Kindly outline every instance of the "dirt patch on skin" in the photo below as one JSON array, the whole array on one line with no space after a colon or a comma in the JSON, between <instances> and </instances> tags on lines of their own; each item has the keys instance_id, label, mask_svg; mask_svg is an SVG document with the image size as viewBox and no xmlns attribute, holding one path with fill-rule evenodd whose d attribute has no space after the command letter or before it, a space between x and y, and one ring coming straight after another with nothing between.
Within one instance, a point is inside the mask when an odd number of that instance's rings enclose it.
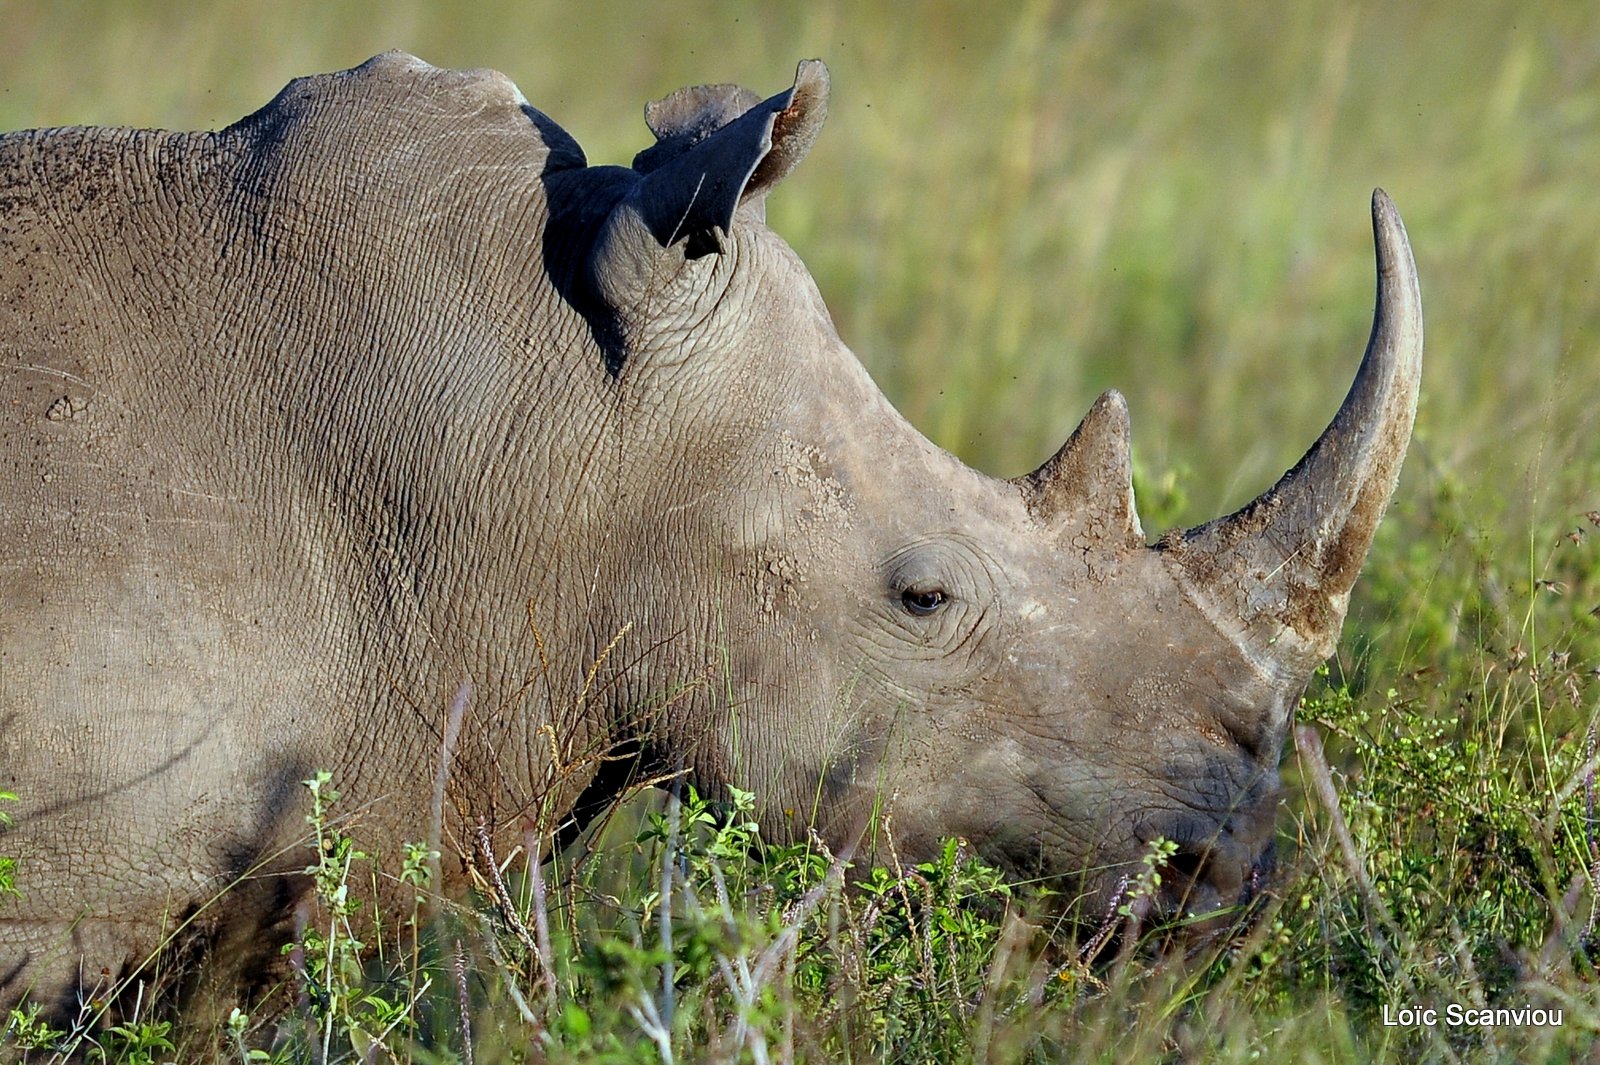
<instances>
[{"instance_id":1,"label":"dirt patch on skin","mask_svg":"<svg viewBox=\"0 0 1600 1065\"><path fill-rule=\"evenodd\" d=\"M45 413L46 420L54 422L72 421L87 409L87 401L75 399L70 395L61 395L50 404Z\"/></svg>"},{"instance_id":2,"label":"dirt patch on skin","mask_svg":"<svg viewBox=\"0 0 1600 1065\"><path fill-rule=\"evenodd\" d=\"M773 613L780 602L789 607L799 606L799 586L806 581L805 573L797 559L785 552L769 549L758 552L753 575L758 605L764 613Z\"/></svg>"},{"instance_id":3,"label":"dirt patch on skin","mask_svg":"<svg viewBox=\"0 0 1600 1065\"><path fill-rule=\"evenodd\" d=\"M853 503L845 487L835 475L824 450L786 435L780 437L777 456L768 474L778 490L768 506L764 505L751 533L747 535L748 550L738 568L754 594L759 611L766 613L799 608L803 602L803 588L819 562L839 553L852 526Z\"/></svg>"},{"instance_id":4,"label":"dirt patch on skin","mask_svg":"<svg viewBox=\"0 0 1600 1065\"><path fill-rule=\"evenodd\" d=\"M782 464L778 472L783 485L800 493L796 516L802 527L843 531L849 528L851 507L843 486L834 475L829 461L820 448L786 436L782 439Z\"/></svg>"}]
</instances>

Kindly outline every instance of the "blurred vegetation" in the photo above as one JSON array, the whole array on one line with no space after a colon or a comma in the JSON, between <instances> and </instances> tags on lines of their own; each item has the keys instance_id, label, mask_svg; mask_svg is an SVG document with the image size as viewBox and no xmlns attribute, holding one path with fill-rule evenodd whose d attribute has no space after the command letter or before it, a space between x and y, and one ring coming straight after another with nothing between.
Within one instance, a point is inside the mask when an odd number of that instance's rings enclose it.
<instances>
[{"instance_id":1,"label":"blurred vegetation","mask_svg":"<svg viewBox=\"0 0 1600 1065\"><path fill-rule=\"evenodd\" d=\"M810 157L770 202L769 219L810 265L844 335L901 410L934 439L990 473L1013 476L1049 455L1103 388L1129 395L1145 524L1151 535L1237 507L1294 462L1336 409L1366 341L1373 289L1367 198L1381 184L1403 210L1422 272L1428 335L1421 413L1400 490L1356 595L1345 643L1301 716L1326 737L1344 825L1369 882L1363 886L1314 787L1292 798L1282 841L1290 869L1269 912L1241 938L1180 969L1131 962L1110 979L1058 945L1052 970L1010 936L1011 899L964 865L923 871L923 884L967 883L989 909L918 908L903 888L904 921L973 921L970 967L946 974L954 1014L935 1012L924 1044L895 1035L927 990L882 972L849 992L871 1006L800 1039L813 1055L931 1061L965 1039L973 1054L1119 1060L1151 1054L1239 1059L1274 1051L1302 1059L1577 1058L1600 1023L1593 966L1592 728L1600 626L1600 487L1600 242L1593 199L1600 158L1600 25L1586 2L1278 5L1260 2L933 4L464 4L304 2L217 5L0 1L0 128L78 123L218 127L262 105L290 76L351 66L380 50L401 46L438 65L498 67L582 142L594 162L626 162L647 140L639 105L687 83L734 80L766 93L785 88L798 58L825 58L835 78L830 124ZM578 988L661 978L642 924L567 970L544 1018L582 1047L594 1020L627 1026L627 1010L576 997ZM1404 1033L1375 1024L1380 1006L1418 1001L1566 1004L1568 1026L1559 1033ZM838 991L824 945L863 942L838 915L791 958L779 999L723 1006L768 1027ZM783 855L774 869L776 899L714 928L779 936L806 881ZM655 1046L637 1026L604 1052L619 1061ZM704 973L747 948L717 940L698 956ZM1010 970L992 960L999 950L1036 959ZM1290 779L1320 772L1290 752Z\"/></svg>"}]
</instances>

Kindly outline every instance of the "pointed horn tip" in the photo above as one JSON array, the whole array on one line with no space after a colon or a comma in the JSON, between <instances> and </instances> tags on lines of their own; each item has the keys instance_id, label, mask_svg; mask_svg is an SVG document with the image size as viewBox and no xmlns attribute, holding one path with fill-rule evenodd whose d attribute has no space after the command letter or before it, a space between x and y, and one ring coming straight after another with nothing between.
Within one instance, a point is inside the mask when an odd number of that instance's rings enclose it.
<instances>
[{"instance_id":1,"label":"pointed horn tip","mask_svg":"<svg viewBox=\"0 0 1600 1065\"><path fill-rule=\"evenodd\" d=\"M1097 397L1091 408L1091 412L1101 412L1114 415L1121 421L1126 422L1130 420L1128 404L1125 396L1118 390L1113 388L1105 391Z\"/></svg>"},{"instance_id":2,"label":"pointed horn tip","mask_svg":"<svg viewBox=\"0 0 1600 1065\"><path fill-rule=\"evenodd\" d=\"M812 59L800 60L797 66L795 78L795 86L812 85L825 90L830 82L830 75L826 64L820 59Z\"/></svg>"},{"instance_id":3,"label":"pointed horn tip","mask_svg":"<svg viewBox=\"0 0 1600 1065\"><path fill-rule=\"evenodd\" d=\"M1143 543L1143 535L1132 493L1132 473L1129 445L1131 433L1127 402L1121 392L1111 388L1098 396L1064 445L1038 469L1013 481L1023 488L1035 516L1055 528L1101 526L1098 535L1111 544Z\"/></svg>"},{"instance_id":4,"label":"pointed horn tip","mask_svg":"<svg viewBox=\"0 0 1600 1065\"><path fill-rule=\"evenodd\" d=\"M1378 282L1378 306L1375 312L1374 333L1369 343L1368 356L1396 359L1396 365L1408 367L1411 377L1419 377L1423 331L1421 289L1415 259L1404 223L1395 204L1381 188L1376 188L1372 198L1372 214ZM1380 343L1380 330L1389 342Z\"/></svg>"},{"instance_id":5,"label":"pointed horn tip","mask_svg":"<svg viewBox=\"0 0 1600 1065\"><path fill-rule=\"evenodd\" d=\"M1375 188L1372 196L1371 209L1374 233L1381 250L1387 253L1394 247L1396 234L1404 241L1405 230L1397 208L1391 198L1380 188Z\"/></svg>"},{"instance_id":6,"label":"pointed horn tip","mask_svg":"<svg viewBox=\"0 0 1600 1065\"><path fill-rule=\"evenodd\" d=\"M1407 232L1399 211L1391 198L1380 187L1373 191L1371 207L1373 229L1380 269L1385 275L1400 270L1414 277L1416 270Z\"/></svg>"},{"instance_id":7,"label":"pointed horn tip","mask_svg":"<svg viewBox=\"0 0 1600 1065\"><path fill-rule=\"evenodd\" d=\"M1125 441L1131 436L1131 419L1126 399L1122 393L1115 389L1109 389L1098 396L1084 416L1077 432L1082 433L1085 427L1091 427L1098 435L1108 432Z\"/></svg>"}]
</instances>

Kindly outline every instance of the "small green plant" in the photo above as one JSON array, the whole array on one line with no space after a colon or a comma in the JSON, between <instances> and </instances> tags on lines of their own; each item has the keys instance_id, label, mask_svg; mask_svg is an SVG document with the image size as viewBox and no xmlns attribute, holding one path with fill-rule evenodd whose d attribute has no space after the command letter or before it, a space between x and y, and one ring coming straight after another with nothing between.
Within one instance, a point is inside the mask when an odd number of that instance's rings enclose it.
<instances>
[{"instance_id":1,"label":"small green plant","mask_svg":"<svg viewBox=\"0 0 1600 1065\"><path fill-rule=\"evenodd\" d=\"M326 771L302 782L311 795L312 808L306 817L316 858L304 871L311 877L321 922L308 922L298 942L284 948L296 960L312 1017L318 1022L321 1060L329 1060L337 1039L364 1054L405 1044L417 1028L418 1018L413 1008L433 981L414 953L399 980L367 980L367 941L357 927L364 902L356 895L353 877L362 868L373 869L374 857L356 847L330 815L340 796ZM421 845L406 845L401 881L425 889L429 879L428 862L436 855ZM374 913L370 927L372 936L382 935Z\"/></svg>"},{"instance_id":2,"label":"small green plant","mask_svg":"<svg viewBox=\"0 0 1600 1065\"><path fill-rule=\"evenodd\" d=\"M0 1043L0 1050L9 1047L26 1053L31 1051L52 1049L60 1045L68 1033L54 1027L42 1019L43 1007L37 1003L30 1003L24 1006L12 1008L8 1013L6 1025Z\"/></svg>"},{"instance_id":3,"label":"small green plant","mask_svg":"<svg viewBox=\"0 0 1600 1065\"><path fill-rule=\"evenodd\" d=\"M15 884L16 861L14 857L0 855L0 899L10 896L20 898L21 893ZM0 828L10 827L13 823L13 818L0 806ZM0 789L0 804L18 801L18 796L11 792Z\"/></svg>"},{"instance_id":4,"label":"small green plant","mask_svg":"<svg viewBox=\"0 0 1600 1065\"><path fill-rule=\"evenodd\" d=\"M997 871L972 857L961 841L947 840L936 859L899 870L871 869L848 892L830 871L844 869L815 842L778 846L763 841L753 817L754 794L731 788L727 803L713 803L689 788L680 807L651 815L637 842L662 848L682 872L685 896L697 901L675 927L677 978L725 980L745 1030L780 1028L793 1020L792 1010L813 1018L838 1017L844 1002L856 1009L868 1005L881 1022L861 1035L883 1050L915 1048L925 1039L953 1048L972 1019L970 1003L982 994L1012 891ZM787 986L758 988L740 975L738 961L786 947ZM647 891L645 901L656 905L660 894ZM829 1052L849 1053L842 1043Z\"/></svg>"},{"instance_id":5,"label":"small green plant","mask_svg":"<svg viewBox=\"0 0 1600 1065\"><path fill-rule=\"evenodd\" d=\"M151 1022L145 1021L120 1024L107 1029L94 1056L102 1061L119 1065L155 1065L168 1059L163 1055L176 1049L171 1037L172 1025L170 1021Z\"/></svg>"},{"instance_id":6,"label":"small green plant","mask_svg":"<svg viewBox=\"0 0 1600 1065\"><path fill-rule=\"evenodd\" d=\"M1163 881L1161 871L1177 852L1177 843L1162 837L1158 837L1150 841L1141 857L1140 869L1123 893L1124 900L1117 909L1118 916L1129 919L1142 919L1156 899Z\"/></svg>"}]
</instances>

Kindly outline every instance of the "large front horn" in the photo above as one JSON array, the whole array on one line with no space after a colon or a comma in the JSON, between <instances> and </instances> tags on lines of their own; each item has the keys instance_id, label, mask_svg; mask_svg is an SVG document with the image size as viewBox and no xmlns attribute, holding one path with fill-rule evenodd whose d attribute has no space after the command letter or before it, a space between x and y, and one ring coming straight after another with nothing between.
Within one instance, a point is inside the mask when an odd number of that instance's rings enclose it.
<instances>
[{"instance_id":1,"label":"large front horn","mask_svg":"<svg viewBox=\"0 0 1600 1065\"><path fill-rule=\"evenodd\" d=\"M1269 490L1232 515L1164 539L1157 547L1167 552L1202 607L1262 669L1283 679L1303 684L1317 664L1332 654L1354 583L1395 486L1413 425L1420 376L1423 333L1420 288L1404 226L1392 201L1381 189L1374 191L1372 206L1377 265L1377 298L1372 333L1357 376L1332 423L1302 459Z\"/></svg>"}]
</instances>

